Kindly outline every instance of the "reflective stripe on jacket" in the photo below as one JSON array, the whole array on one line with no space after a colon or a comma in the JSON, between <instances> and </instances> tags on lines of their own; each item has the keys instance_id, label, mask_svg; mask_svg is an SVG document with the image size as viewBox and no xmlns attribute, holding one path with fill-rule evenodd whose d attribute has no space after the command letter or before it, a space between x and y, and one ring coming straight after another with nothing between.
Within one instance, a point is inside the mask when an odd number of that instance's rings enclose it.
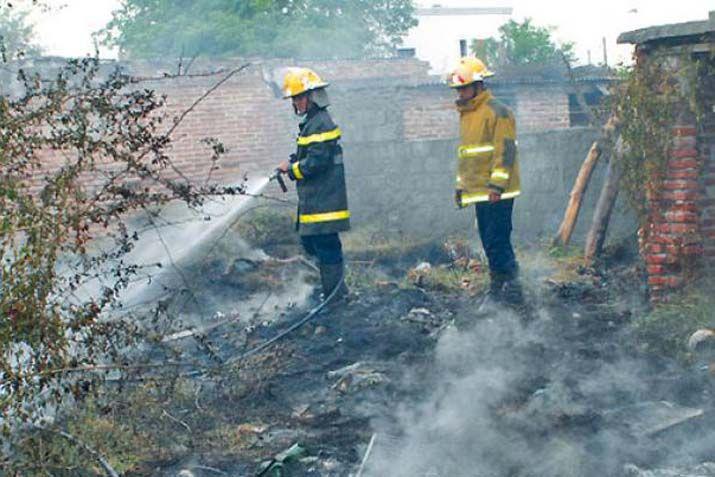
<instances>
[{"instance_id":1,"label":"reflective stripe on jacket","mask_svg":"<svg viewBox=\"0 0 715 477\"><path fill-rule=\"evenodd\" d=\"M461 141L458 151L458 162L456 188L461 198L461 206L488 201L490 192L499 192L504 200L520 195L520 181L515 121L512 112L493 97L490 91L485 90L464 105L458 105L460 116L460 131Z\"/></svg>"},{"instance_id":2,"label":"reflective stripe on jacket","mask_svg":"<svg viewBox=\"0 0 715 477\"><path fill-rule=\"evenodd\" d=\"M300 131L297 140L297 153L292 157L289 177L296 182L299 201L296 225L301 235L313 235L333 233L350 230L350 213L348 209L342 150L338 142L341 136L341 131L333 122L326 109L313 106L308 112L305 119L300 125Z\"/></svg>"}]
</instances>

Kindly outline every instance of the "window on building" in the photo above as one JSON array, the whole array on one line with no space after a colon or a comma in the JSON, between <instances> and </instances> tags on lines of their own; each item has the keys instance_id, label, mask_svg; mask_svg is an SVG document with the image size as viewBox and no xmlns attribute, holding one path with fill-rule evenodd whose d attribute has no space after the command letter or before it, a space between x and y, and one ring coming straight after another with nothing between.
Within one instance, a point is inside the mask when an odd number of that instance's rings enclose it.
<instances>
[{"instance_id":1,"label":"window on building","mask_svg":"<svg viewBox=\"0 0 715 477\"><path fill-rule=\"evenodd\" d=\"M588 116L587 112L583 111L577 99L577 94L569 94L569 109L570 127L589 126ZM587 105L596 111L603 106L604 93L594 87L594 89L583 94Z\"/></svg>"}]
</instances>

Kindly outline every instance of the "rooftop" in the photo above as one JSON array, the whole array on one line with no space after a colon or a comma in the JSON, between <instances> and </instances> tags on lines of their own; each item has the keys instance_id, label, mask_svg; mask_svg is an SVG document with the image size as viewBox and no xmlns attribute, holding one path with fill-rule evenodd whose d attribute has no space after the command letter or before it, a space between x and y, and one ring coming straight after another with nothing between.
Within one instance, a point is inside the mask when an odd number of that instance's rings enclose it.
<instances>
[{"instance_id":1,"label":"rooftop","mask_svg":"<svg viewBox=\"0 0 715 477\"><path fill-rule=\"evenodd\" d=\"M618 38L618 43L642 44L652 42L658 42L670 40L683 40L689 42L699 42L704 37L711 38L715 37L715 11L711 11L708 20L687 22L683 23L663 25L645 28L623 33Z\"/></svg>"}]
</instances>

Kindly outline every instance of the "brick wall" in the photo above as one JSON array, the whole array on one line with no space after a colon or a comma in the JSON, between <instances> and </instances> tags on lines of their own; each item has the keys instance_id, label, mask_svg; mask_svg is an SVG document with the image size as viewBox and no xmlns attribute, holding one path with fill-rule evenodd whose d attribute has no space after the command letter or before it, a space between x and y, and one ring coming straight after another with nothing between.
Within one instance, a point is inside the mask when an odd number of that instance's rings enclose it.
<instances>
[{"instance_id":1,"label":"brick wall","mask_svg":"<svg viewBox=\"0 0 715 477\"><path fill-rule=\"evenodd\" d=\"M698 140L700 159L703 165L702 183L701 222L701 227L704 243L704 252L706 259L706 266L715 266L715 77L712 73L715 66L711 61L709 74L703 75L701 89L703 95L700 99L705 113L700 124Z\"/></svg>"},{"instance_id":2,"label":"brick wall","mask_svg":"<svg viewBox=\"0 0 715 477\"><path fill-rule=\"evenodd\" d=\"M267 172L294 150L294 138L297 131L297 120L293 114L289 102L278 97L266 80L266 76L280 67L289 66L294 62L265 61L251 67L238 74L214 91L191 112L174 132L169 152L173 163L179 171L197 182L211 181L221 183L238 182L244 173L254 174ZM402 107L394 104L391 98L396 86L413 85L428 78L428 64L412 59L380 59L367 61L308 62L302 64L312 67L334 84L329 90L348 91L349 95L342 103L351 107L343 107L345 121L365 125L364 130L380 129L383 133L388 126L384 111ZM167 111L170 118L176 117L222 78L222 74L171 78L161 78L163 74L174 72L175 67L153 62L137 62L119 65L133 75L144 79L137 87L153 89L167 98ZM48 150L45 155L45 168L28 181L35 188L41 185L44 175L54 172L63 165L64 155ZM52 77L62 61L48 59L30 61L18 67L41 72L47 77ZM201 140L214 136L223 142L228 151L221 159L216 170L210 170L211 148ZM17 95L22 93L9 68L0 72L0 90L3 94ZM206 62L192 65L192 71L228 71L243 63L239 59L234 62ZM381 108L367 116L361 102L373 89L381 92L378 99ZM101 179L97 177L87 177L87 184L99 184ZM401 128L401 121L390 120L395 126ZM364 92L358 92L355 87L362 87ZM333 94L336 101L341 95ZM117 66L109 63L108 68Z\"/></svg>"},{"instance_id":3,"label":"brick wall","mask_svg":"<svg viewBox=\"0 0 715 477\"><path fill-rule=\"evenodd\" d=\"M666 302L671 291L681 289L693 274L703 250L703 242L700 230L700 218L701 184L699 180L702 174L702 166L697 149L697 129L694 123L682 122L672 128L673 142L669 155L666 174L659 189L652 191L649 196L649 211L648 223L641 234L643 238L641 245L647 267L649 291L653 302Z\"/></svg>"},{"instance_id":4,"label":"brick wall","mask_svg":"<svg viewBox=\"0 0 715 477\"><path fill-rule=\"evenodd\" d=\"M310 64L330 81L331 113L342 130L351 208L356 226L368 224L390 233L429 235L471 230L475 218L467 211L455 211L453 203L455 152L458 135L458 115L454 108L455 92L442 84L425 81L418 75L422 64L414 60L390 60L373 69L351 62L346 63L344 72ZM209 156L197 142L203 135L220 137L230 149L212 178L229 182L244 174L263 175L293 151L297 122L287 101L278 99L263 79L264 73L256 68L230 81L196 110L197 115L179 128L173 158L182 169L192 166L193 175L199 174L202 159ZM595 135L594 131L586 129L568 129L568 97L561 88L496 84L493 89L496 96L514 109L517 116L524 174L523 188L530 202L518 204L515 215L515 232L521 238L531 240L550 235L556 229L576 173ZM191 78L155 83L177 111L203 92L215 79L198 85ZM615 235L633 230L632 223L624 214L616 213ZM393 76L377 77L364 76L371 71L381 74L384 66L392 64ZM603 171L598 170L589 193L597 195ZM523 132L521 124L527 123L529 114L547 119L530 122L531 127ZM574 239L582 238L587 221L583 221ZM563 110L563 118L560 122L554 115ZM555 131L546 129L555 125L560 126ZM594 205L596 196L587 199ZM519 96L522 87L529 89ZM528 91L538 90L532 97Z\"/></svg>"},{"instance_id":5,"label":"brick wall","mask_svg":"<svg viewBox=\"0 0 715 477\"><path fill-rule=\"evenodd\" d=\"M272 79L282 67L293 65L292 61L269 60L258 63L229 80L197 106L175 131L170 152L173 162L182 173L200 182L210 179L216 182L235 182L244 173L266 172L292 150L297 121L293 116L288 102L279 98L265 79ZM387 139L422 140L452 139L458 136L458 117L454 107L455 94L437 79L428 76L428 64L414 59L394 59L327 61L301 63L313 68L330 82L335 116L344 130L346 142L382 141ZM494 94L512 107L517 117L518 129L525 132L565 128L569 126L568 97L561 87L529 84L502 86L497 82L493 86ZM222 76L216 75L208 77L195 76L143 81L141 87L151 88L166 96L169 115L179 115ZM154 62L135 62L120 65L133 75L146 78L156 78L177 68ZM209 170L210 148L201 140L208 137L217 137L229 148L214 171ZM205 61L192 65L192 72L230 70L243 62L237 61L220 63ZM58 63L48 59L23 66L51 73ZM61 165L61 155L47 154L48 173ZM11 73L2 72L3 91L13 90ZM40 177L35 177L33 182L40 185Z\"/></svg>"},{"instance_id":6,"label":"brick wall","mask_svg":"<svg viewBox=\"0 0 715 477\"><path fill-rule=\"evenodd\" d=\"M715 131L710 131L709 143L703 144L701 155L701 159L704 164L704 172L703 177L705 193L702 202L701 216L702 220L701 225L704 238L704 253L711 267L715 262L715 141L713 140Z\"/></svg>"},{"instance_id":7,"label":"brick wall","mask_svg":"<svg viewBox=\"0 0 715 477\"><path fill-rule=\"evenodd\" d=\"M455 107L453 97L449 97L442 91L433 90L429 91L418 91L414 100L405 105L403 113L404 135L405 139L410 141L417 140L446 139L459 137L459 117Z\"/></svg>"},{"instance_id":8,"label":"brick wall","mask_svg":"<svg viewBox=\"0 0 715 477\"><path fill-rule=\"evenodd\" d=\"M570 127L569 97L566 88L561 85L540 85L502 86L497 84L491 87L496 97L512 109L517 120L517 131L525 133L566 129ZM409 140L424 139L446 139L455 137L459 135L457 116L454 105L454 92L441 87L423 87L416 91L414 101L406 104L403 116L405 131L405 138Z\"/></svg>"},{"instance_id":9,"label":"brick wall","mask_svg":"<svg viewBox=\"0 0 715 477\"><path fill-rule=\"evenodd\" d=\"M515 113L519 119L518 127L520 131L527 132L560 129L564 129L570 127L570 119L569 98L566 89L560 85L539 86L533 85L527 88L520 88L516 94L516 104Z\"/></svg>"},{"instance_id":10,"label":"brick wall","mask_svg":"<svg viewBox=\"0 0 715 477\"><path fill-rule=\"evenodd\" d=\"M342 130L351 207L357 226L370 224L392 232L431 235L471 229L475 218L467 211L456 212L452 202L454 181L455 153L458 135L458 115L454 107L455 93L438 81L427 77L427 65L414 59L306 63L330 81L331 113ZM177 169L197 182L211 181L228 184L239 182L246 173L249 177L264 176L293 151L298 119L293 114L289 101L281 99L267 81L283 63L273 61L254 66L233 77L200 103L175 131L169 155ZM532 239L551 235L556 229L578 168L596 133L586 129L568 129L568 97L557 85L528 85L494 83L494 94L516 112L519 133L524 192L529 202L520 201L515 214L515 232L523 238ZM217 75L209 77L185 77L143 81L140 85L166 95L170 114L175 116L182 112L222 77ZM219 138L229 148L214 171L210 170L210 148L200 141L209 136ZM152 63L135 63L125 66L135 75L154 78L169 70ZM194 64L192 72L234 69L240 62L223 64ZM601 172L597 171L589 193L598 194ZM619 234L632 229L625 218L614 230ZM61 164L61 156L47 155L48 163ZM582 226L576 233L576 241L583 235ZM557 119L560 110L564 118Z\"/></svg>"},{"instance_id":11,"label":"brick wall","mask_svg":"<svg viewBox=\"0 0 715 477\"><path fill-rule=\"evenodd\" d=\"M649 291L653 302L667 302L674 292L683 288L704 268L715 264L715 79L710 68L699 79L700 84L698 90L701 94L697 99L705 113L698 118L684 106L677 124L673 125L673 142L669 155L666 173L660 189L650 194L648 225L641 231L643 255L647 266ZM676 69L682 56L675 52L671 63Z\"/></svg>"}]
</instances>

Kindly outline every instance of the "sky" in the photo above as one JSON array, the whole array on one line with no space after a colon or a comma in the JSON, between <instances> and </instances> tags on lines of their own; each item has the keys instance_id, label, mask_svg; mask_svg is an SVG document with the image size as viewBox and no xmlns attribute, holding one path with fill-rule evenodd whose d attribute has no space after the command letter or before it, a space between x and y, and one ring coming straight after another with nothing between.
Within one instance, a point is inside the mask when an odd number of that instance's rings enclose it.
<instances>
[{"instance_id":1,"label":"sky","mask_svg":"<svg viewBox=\"0 0 715 477\"><path fill-rule=\"evenodd\" d=\"M589 52L593 64L603 63L603 38L605 37L609 65L630 62L633 48L629 45L617 45L616 40L621 32L657 25L707 19L710 10L715 10L715 0L678 0L674 1L652 0L572 0L568 1L550 0L436 0L418 2L420 6L426 7L438 4L444 7L513 7L512 16L497 16L491 15L466 18L444 17L423 17L419 26L411 32L406 41L406 46L417 48L417 56L431 62L434 73L442 73L449 70L459 56L459 38L470 39L497 36L499 26L510 19L520 21L530 16L535 24L556 27L554 35L557 40L574 42L579 64L588 64Z\"/></svg>"},{"instance_id":2,"label":"sky","mask_svg":"<svg viewBox=\"0 0 715 477\"><path fill-rule=\"evenodd\" d=\"M92 37L92 33L104 27L111 18L111 12L121 4L118 0L47 0L46 2L52 9L49 13L39 13L36 8L32 18L35 24L39 44L46 55L72 57L83 56L94 52L94 43ZM103 49L99 51L101 55L110 58L116 56L113 52ZM19 5L24 2L14 2ZM28 4L28 0L23 1Z\"/></svg>"},{"instance_id":3,"label":"sky","mask_svg":"<svg viewBox=\"0 0 715 477\"><path fill-rule=\"evenodd\" d=\"M610 64L630 59L631 47L617 47L616 38L621 32L654 25L708 19L708 11L715 10L715 0L680 0L672 1L650 0L435 0L416 2L421 6L431 6L435 4L453 7L477 7L506 6L514 8L512 18L519 21L530 16L536 24L556 26L555 35L558 40L576 42L576 52L580 63L587 63L589 49L593 63L600 63L603 57L602 38L606 37ZM100 29L110 20L112 11L120 6L120 0L45 0L52 6L59 8L50 13L35 15L36 28L41 46L47 55L66 56L83 56L94 51L91 33ZM439 17L437 22L427 19L408 38L407 44L416 37L423 37L422 43L432 43L432 49L458 51L452 39L459 29L449 17ZM484 16L475 21L474 37L483 37L495 35L500 24L510 18L502 16ZM105 49L99 49L102 56L112 58L116 53ZM433 68L439 70L442 66L433 64Z\"/></svg>"}]
</instances>

